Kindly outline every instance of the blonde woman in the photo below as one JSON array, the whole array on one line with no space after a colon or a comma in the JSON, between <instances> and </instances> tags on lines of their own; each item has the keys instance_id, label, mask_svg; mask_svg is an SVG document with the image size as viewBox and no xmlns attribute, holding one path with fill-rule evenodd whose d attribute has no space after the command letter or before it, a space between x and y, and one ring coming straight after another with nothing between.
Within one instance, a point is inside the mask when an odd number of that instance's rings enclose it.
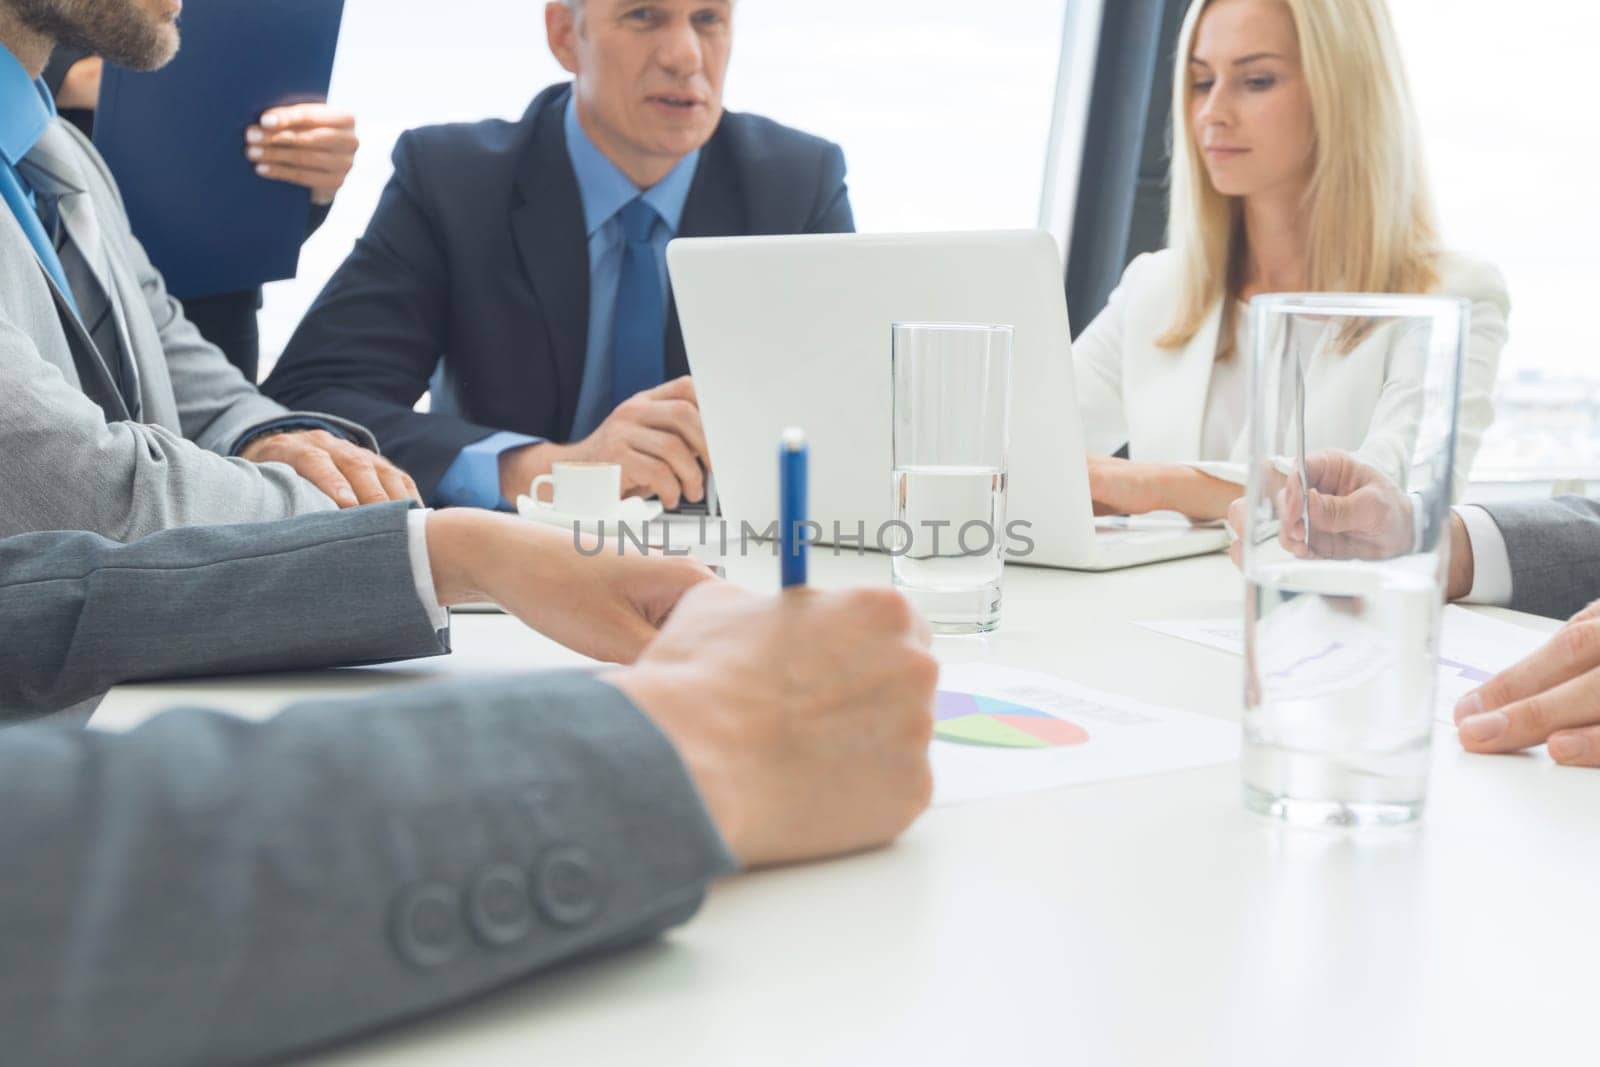
<instances>
[{"instance_id":1,"label":"blonde woman","mask_svg":"<svg viewBox=\"0 0 1600 1067\"><path fill-rule=\"evenodd\" d=\"M1242 491L1247 422L1248 299L1266 292L1441 293L1470 299L1472 320L1460 411L1457 496L1492 415L1491 393L1506 332L1509 299L1495 267L1440 251L1414 113L1384 0L1194 0L1180 38L1175 94L1169 249L1134 260L1105 308L1075 345L1076 373L1089 450L1091 491L1099 513L1176 510L1197 519L1220 519ZM1384 335L1375 333L1311 367L1308 379L1307 447L1350 450L1394 477L1408 462L1410 415L1398 398L1415 385L1392 373ZM1127 444L1127 461L1101 457Z\"/></svg>"}]
</instances>

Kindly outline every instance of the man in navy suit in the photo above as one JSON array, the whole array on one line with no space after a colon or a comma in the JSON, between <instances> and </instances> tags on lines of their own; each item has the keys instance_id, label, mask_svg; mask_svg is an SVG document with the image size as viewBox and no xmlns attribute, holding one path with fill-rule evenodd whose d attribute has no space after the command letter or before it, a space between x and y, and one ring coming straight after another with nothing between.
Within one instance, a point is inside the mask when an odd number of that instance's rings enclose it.
<instances>
[{"instance_id":1,"label":"man in navy suit","mask_svg":"<svg viewBox=\"0 0 1600 1067\"><path fill-rule=\"evenodd\" d=\"M278 400L346 416L372 429L386 454L410 472L427 500L440 505L504 506L556 461L618 462L626 495L656 495L668 508L702 499L709 459L665 266L665 246L672 237L842 232L853 230L842 151L835 145L755 116L723 112L722 89L732 44L733 0L553 0L545 10L549 47L575 80L540 92L521 120L421 128L403 135L394 152L395 173L364 236L318 298L263 389ZM431 414L412 410L431 387Z\"/></svg>"}]
</instances>

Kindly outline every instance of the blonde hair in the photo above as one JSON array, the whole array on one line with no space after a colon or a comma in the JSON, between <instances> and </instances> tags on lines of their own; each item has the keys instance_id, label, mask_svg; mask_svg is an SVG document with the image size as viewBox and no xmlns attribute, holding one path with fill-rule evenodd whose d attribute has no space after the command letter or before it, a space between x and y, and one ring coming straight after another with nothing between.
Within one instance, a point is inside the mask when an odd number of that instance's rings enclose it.
<instances>
[{"instance_id":1,"label":"blonde hair","mask_svg":"<svg viewBox=\"0 0 1600 1067\"><path fill-rule=\"evenodd\" d=\"M1426 293L1439 284L1437 228L1414 108L1385 0L1278 0L1287 6L1295 25L1313 117L1317 157L1305 207L1310 211L1308 286L1318 292ZM1234 305L1242 287L1247 248L1240 199L1219 193L1210 181L1191 127L1191 77L1188 68L1199 23L1212 0L1194 0L1182 27L1176 59L1173 110L1174 145L1170 191L1169 244L1183 263L1183 287L1175 323L1157 342L1164 347L1179 348L1192 340L1220 299L1223 303L1223 326L1217 356L1225 359L1234 345Z\"/></svg>"}]
</instances>

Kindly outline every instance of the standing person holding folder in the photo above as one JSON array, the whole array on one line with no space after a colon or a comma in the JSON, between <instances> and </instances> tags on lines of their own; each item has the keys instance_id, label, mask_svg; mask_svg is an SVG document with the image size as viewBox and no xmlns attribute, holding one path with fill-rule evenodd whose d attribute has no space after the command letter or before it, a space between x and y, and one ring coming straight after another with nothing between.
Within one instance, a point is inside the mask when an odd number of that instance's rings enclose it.
<instances>
[{"instance_id":1,"label":"standing person holding folder","mask_svg":"<svg viewBox=\"0 0 1600 1067\"><path fill-rule=\"evenodd\" d=\"M311 209L304 235L307 239L322 225L353 164L359 145L354 116L322 102L268 109L257 124L246 130L239 148L256 166L262 178L306 187L311 193ZM257 287L181 300L185 315L206 340L217 346L251 383L259 378L260 340L257 314L262 304L262 288ZM80 48L59 46L47 65L43 76L63 117L92 139L104 60Z\"/></svg>"}]
</instances>

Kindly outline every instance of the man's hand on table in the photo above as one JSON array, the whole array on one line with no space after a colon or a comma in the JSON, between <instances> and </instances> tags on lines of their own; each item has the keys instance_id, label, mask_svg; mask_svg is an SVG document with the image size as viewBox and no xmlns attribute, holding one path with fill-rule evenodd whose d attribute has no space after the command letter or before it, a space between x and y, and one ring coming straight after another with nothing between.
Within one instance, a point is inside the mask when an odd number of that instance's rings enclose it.
<instances>
[{"instance_id":1,"label":"man's hand on table","mask_svg":"<svg viewBox=\"0 0 1600 1067\"><path fill-rule=\"evenodd\" d=\"M691 378L684 376L634 396L618 407L587 439L569 444L543 442L508 451L500 457L501 495L510 502L527 491L534 478L548 473L557 462L619 463L622 467L622 496L658 497L665 509L677 508L682 501L697 502L705 498L705 472L710 470L710 459Z\"/></svg>"},{"instance_id":2,"label":"man's hand on table","mask_svg":"<svg viewBox=\"0 0 1600 1067\"><path fill-rule=\"evenodd\" d=\"M1305 467L1306 490L1298 471L1276 479L1279 483L1271 495L1279 526L1278 541L1284 549L1300 559L1387 559L1413 552L1414 530L1413 500L1381 472L1345 453L1326 450L1306 456ZM1245 528L1247 500L1240 498L1229 508L1228 523L1236 538L1234 558L1238 564Z\"/></svg>"},{"instance_id":3,"label":"man's hand on table","mask_svg":"<svg viewBox=\"0 0 1600 1067\"><path fill-rule=\"evenodd\" d=\"M784 863L872 847L893 840L928 805L932 788L929 749L938 665L929 652L929 629L902 596L884 588L836 593L797 588L777 597L759 596L718 581L706 566L686 557L605 552L588 558L577 551L569 532L475 509L450 509L428 515L427 541L436 594L444 606L491 599L535 629L585 655L632 666L603 675L659 726L678 749L723 837L746 868Z\"/></svg>"},{"instance_id":4,"label":"man's hand on table","mask_svg":"<svg viewBox=\"0 0 1600 1067\"><path fill-rule=\"evenodd\" d=\"M279 462L287 465L333 500L340 508L410 499L421 503L420 494L411 478L388 460L323 429L263 434L249 442L239 454L244 459L257 463Z\"/></svg>"},{"instance_id":5,"label":"man's hand on table","mask_svg":"<svg viewBox=\"0 0 1600 1067\"><path fill-rule=\"evenodd\" d=\"M634 553L619 555L612 547L589 557L578 552L571 531L476 509L433 511L428 520L428 547L437 598L444 607L491 600L537 631L582 654L607 662L632 663L654 638L687 590L714 577L709 567L690 558Z\"/></svg>"},{"instance_id":6,"label":"man's hand on table","mask_svg":"<svg viewBox=\"0 0 1600 1067\"><path fill-rule=\"evenodd\" d=\"M1383 473L1345 453L1326 451L1306 456L1304 485L1299 471L1286 476L1273 501L1281 522L1279 538L1282 545L1298 558L1381 560L1408 554L1415 549L1414 502Z\"/></svg>"},{"instance_id":7,"label":"man's hand on table","mask_svg":"<svg viewBox=\"0 0 1600 1067\"><path fill-rule=\"evenodd\" d=\"M1346 453L1329 450L1306 456L1308 495L1298 472L1280 478L1271 498L1280 523L1278 541L1283 548L1300 559L1388 559L1414 552L1416 501L1381 472ZM1469 595L1473 578L1473 555L1466 528L1459 516L1451 512L1451 554L1446 593L1449 600ZM1236 539L1229 552L1235 564L1241 567L1247 503L1242 497L1229 509L1228 524Z\"/></svg>"},{"instance_id":8,"label":"man's hand on table","mask_svg":"<svg viewBox=\"0 0 1600 1067\"><path fill-rule=\"evenodd\" d=\"M1563 765L1600 767L1600 600L1575 615L1546 645L1464 697L1454 711L1462 745L1470 751L1482 753L1507 753L1546 743L1551 757Z\"/></svg>"},{"instance_id":9,"label":"man's hand on table","mask_svg":"<svg viewBox=\"0 0 1600 1067\"><path fill-rule=\"evenodd\" d=\"M604 676L660 727L676 745L724 839L745 868L787 863L882 845L900 834L930 802L932 786L929 752L938 664L929 653L928 627L900 595L885 588L832 593L800 588L775 597L752 594L721 582L692 589L635 666Z\"/></svg>"}]
</instances>

